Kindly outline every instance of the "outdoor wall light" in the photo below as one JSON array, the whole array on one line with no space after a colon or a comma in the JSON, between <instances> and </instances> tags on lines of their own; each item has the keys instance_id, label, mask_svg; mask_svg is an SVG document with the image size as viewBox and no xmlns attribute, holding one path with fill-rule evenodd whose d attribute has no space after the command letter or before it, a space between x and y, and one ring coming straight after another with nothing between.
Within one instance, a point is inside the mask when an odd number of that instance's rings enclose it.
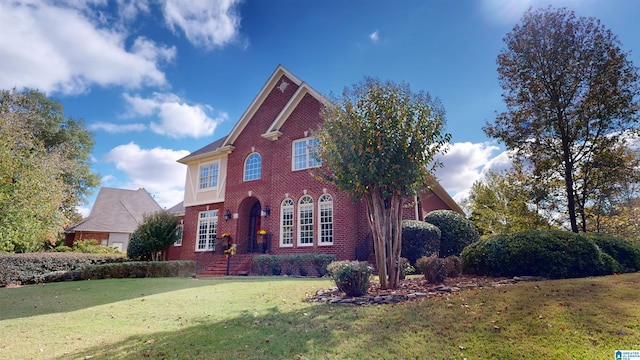
<instances>
[{"instance_id":1,"label":"outdoor wall light","mask_svg":"<svg viewBox=\"0 0 640 360\"><path fill-rule=\"evenodd\" d=\"M225 213L224 214L224 220L227 221L232 218L232 213L227 209Z\"/></svg>"},{"instance_id":2,"label":"outdoor wall light","mask_svg":"<svg viewBox=\"0 0 640 360\"><path fill-rule=\"evenodd\" d=\"M264 210L265 216L269 216L270 214L270 207L267 205Z\"/></svg>"}]
</instances>

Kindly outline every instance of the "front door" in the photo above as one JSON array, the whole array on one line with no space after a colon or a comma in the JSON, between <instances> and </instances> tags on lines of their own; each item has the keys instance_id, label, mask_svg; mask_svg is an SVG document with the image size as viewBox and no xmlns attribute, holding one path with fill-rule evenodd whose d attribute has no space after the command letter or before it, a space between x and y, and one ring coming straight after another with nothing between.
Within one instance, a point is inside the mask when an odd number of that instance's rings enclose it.
<instances>
[{"instance_id":1,"label":"front door","mask_svg":"<svg viewBox=\"0 0 640 360\"><path fill-rule=\"evenodd\" d=\"M249 252L262 252L262 249L259 248L256 241L258 231L261 227L261 206L259 201L256 201L251 209L249 219L249 239L248 248Z\"/></svg>"}]
</instances>

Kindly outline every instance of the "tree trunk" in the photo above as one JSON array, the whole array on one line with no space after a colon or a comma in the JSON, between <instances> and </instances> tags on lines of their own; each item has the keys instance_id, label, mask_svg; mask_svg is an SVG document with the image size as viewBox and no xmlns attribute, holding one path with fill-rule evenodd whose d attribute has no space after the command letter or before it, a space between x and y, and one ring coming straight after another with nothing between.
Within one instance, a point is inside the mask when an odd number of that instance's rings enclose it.
<instances>
[{"instance_id":1,"label":"tree trunk","mask_svg":"<svg viewBox=\"0 0 640 360\"><path fill-rule=\"evenodd\" d=\"M572 232L577 233L579 232L577 222L575 204L574 190L573 177L573 163L570 157L571 156L570 147L567 139L563 137L562 141L563 145L564 176L565 184L565 188L567 199L567 203L570 220L571 230Z\"/></svg>"},{"instance_id":2,"label":"tree trunk","mask_svg":"<svg viewBox=\"0 0 640 360\"><path fill-rule=\"evenodd\" d=\"M397 288L399 280L399 260L401 249L401 216L402 198L398 195L394 195L385 200L379 190L375 189L366 198L365 202L367 209L369 223L373 238L376 261L381 289Z\"/></svg>"}]
</instances>

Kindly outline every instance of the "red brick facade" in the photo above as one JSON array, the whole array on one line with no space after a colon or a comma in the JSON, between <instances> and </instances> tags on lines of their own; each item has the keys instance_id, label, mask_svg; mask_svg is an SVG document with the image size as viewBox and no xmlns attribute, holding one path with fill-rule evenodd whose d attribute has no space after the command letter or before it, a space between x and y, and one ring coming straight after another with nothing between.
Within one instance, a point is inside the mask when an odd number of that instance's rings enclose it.
<instances>
[{"instance_id":1,"label":"red brick facade","mask_svg":"<svg viewBox=\"0 0 640 360\"><path fill-rule=\"evenodd\" d=\"M321 96L283 68L278 67L254 102L221 146L232 146L232 151L222 154L213 152L209 160L200 149L192 159L188 157L180 161L196 169L198 163L209 161L216 156L226 156L226 167L220 174L225 174L223 202L199 203L197 191L192 204L185 200L184 228L182 246L171 246L167 254L168 259L195 259L199 212L207 210L218 210L217 237L229 232L237 246L237 253L255 251L256 231L261 228L270 235L269 253L276 254L318 253L334 254L338 260L356 258L356 246L370 234L364 204L353 203L347 194L338 191L330 184L317 180L312 176L313 169L293 170L293 142L310 137L320 124ZM299 201L305 194L313 198L313 245L298 245ZM329 194L333 200L333 245L319 245L319 212L318 201L323 194ZM280 246L281 226L281 205L286 198L294 202L294 227L293 246ZM248 156L257 152L262 158L261 176L258 180L244 181L245 162ZM428 200L421 196L420 213L438 208L450 209L446 203L435 195ZM405 218L415 219L418 211L417 205L402 210ZM186 187L197 186L198 179L188 177ZM279 132L277 137L263 136L271 132ZM228 211L231 219L225 219L224 215ZM279 117L285 120L280 122L276 121Z\"/></svg>"}]
</instances>

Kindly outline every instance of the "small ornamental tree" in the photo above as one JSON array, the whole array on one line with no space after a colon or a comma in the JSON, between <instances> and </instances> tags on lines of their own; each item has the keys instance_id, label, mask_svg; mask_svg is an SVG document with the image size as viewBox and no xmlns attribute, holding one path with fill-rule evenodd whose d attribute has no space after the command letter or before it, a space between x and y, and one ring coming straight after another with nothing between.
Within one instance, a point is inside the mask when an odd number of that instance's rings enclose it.
<instances>
[{"instance_id":1,"label":"small ornamental tree","mask_svg":"<svg viewBox=\"0 0 640 360\"><path fill-rule=\"evenodd\" d=\"M432 99L426 92L412 93L408 85L380 81L370 77L344 91L342 97L326 104L323 111L324 125L319 134L320 144L318 153L324 166L321 171L324 178L349 194L356 201L364 201L373 238L380 285L384 289L397 287L400 273L399 269L401 246L401 212L405 197L415 195L417 188L428 183L430 172L440 163L434 162L434 156L443 151L451 136L442 132L445 122L445 111L439 102Z\"/></svg>"},{"instance_id":2,"label":"small ornamental tree","mask_svg":"<svg viewBox=\"0 0 640 360\"><path fill-rule=\"evenodd\" d=\"M151 253L151 258L154 262L162 259L158 256L166 250L166 248L175 242L177 238L178 219L176 216L165 211L160 211L145 217L143 223L139 225L131 237L137 242L136 246L140 248L140 250L145 249Z\"/></svg>"}]
</instances>

